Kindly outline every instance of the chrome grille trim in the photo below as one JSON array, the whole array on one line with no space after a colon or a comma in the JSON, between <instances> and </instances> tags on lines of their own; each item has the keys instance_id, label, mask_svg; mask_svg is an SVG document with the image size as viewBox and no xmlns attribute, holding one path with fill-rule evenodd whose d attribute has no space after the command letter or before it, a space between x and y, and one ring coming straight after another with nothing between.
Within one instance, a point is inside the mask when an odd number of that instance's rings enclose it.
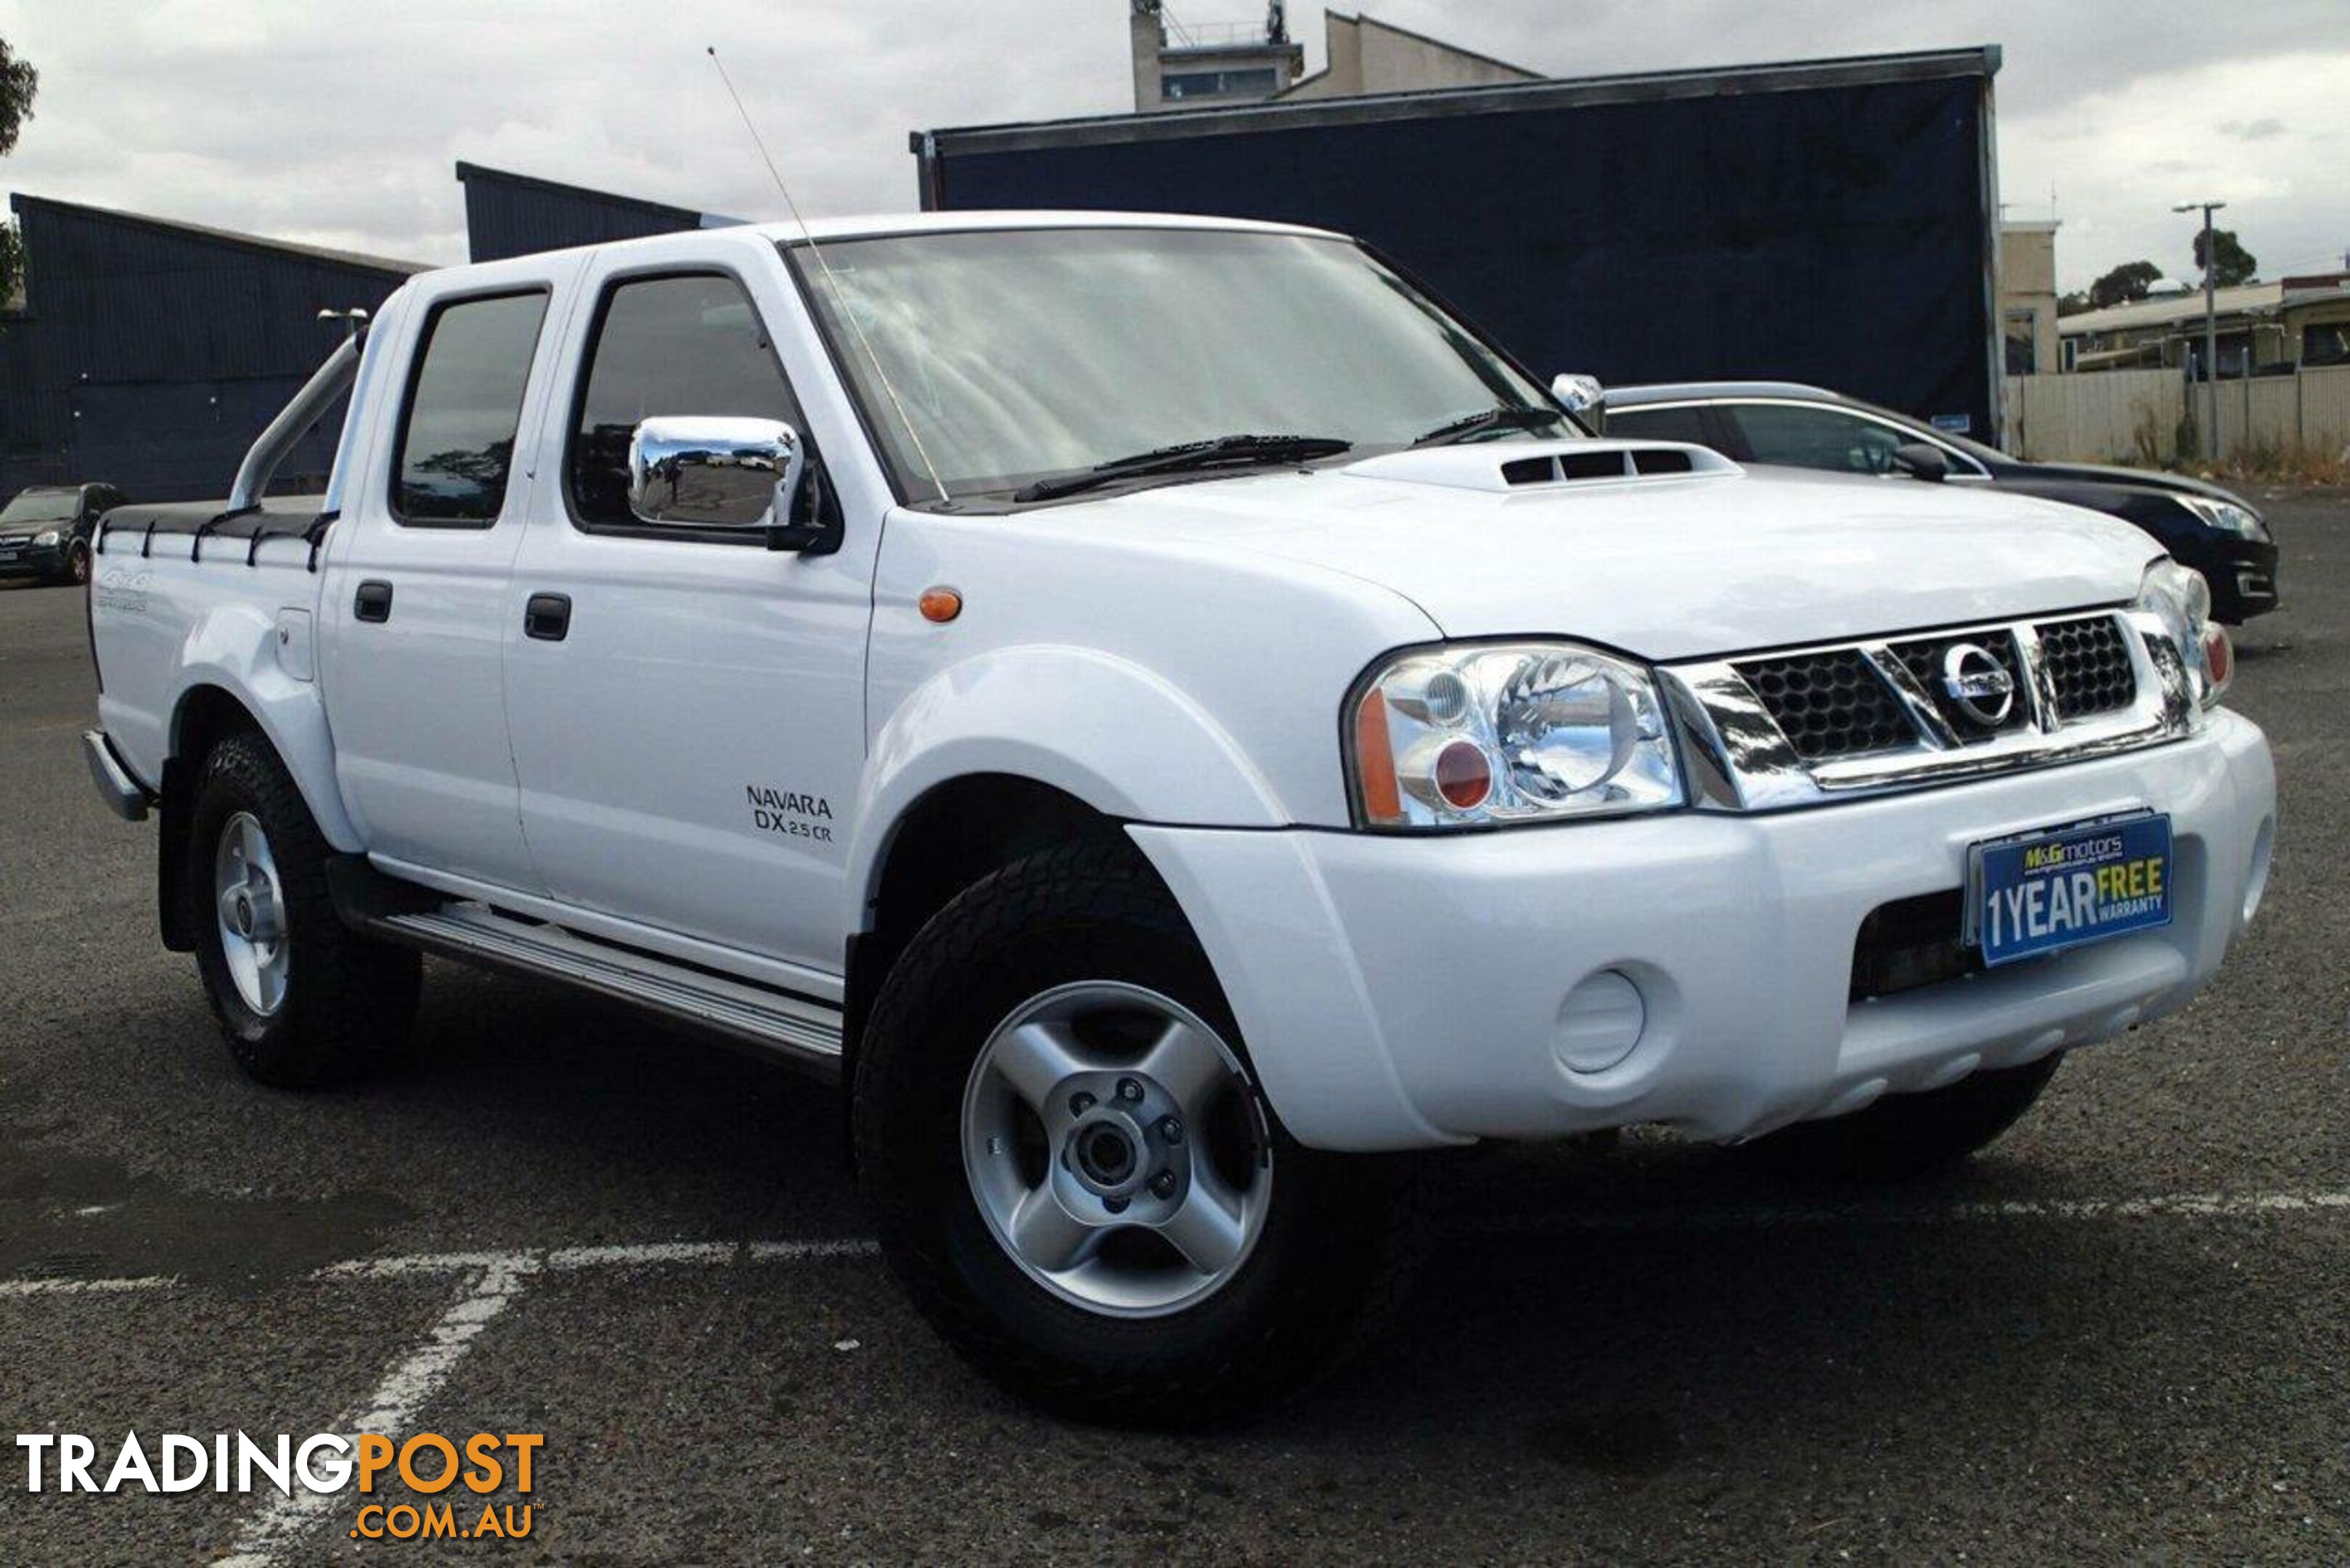
<instances>
[{"instance_id":1,"label":"chrome grille trim","mask_svg":"<svg viewBox=\"0 0 2350 1568\"><path fill-rule=\"evenodd\" d=\"M2024 684L2033 727L2044 732L2058 728L2062 718L2053 675L2039 634L2038 624L2026 622L2015 627L2015 634L2026 677Z\"/></svg>"},{"instance_id":2,"label":"chrome grille trim","mask_svg":"<svg viewBox=\"0 0 2350 1568\"><path fill-rule=\"evenodd\" d=\"M1964 781L2134 750L2182 737L2192 730L2197 714L2184 659L2160 618L2145 611L2121 608L1998 621L1918 633L1902 633L1665 665L1658 670L1690 763L1691 798L1699 809L1735 811L1775 810ZM1914 742L1899 749L1805 762L1738 668L1759 658L1788 659L1856 651L1876 669L1916 730ZM1960 740L1928 691L1892 649L1898 642L2011 635L2024 671L2025 723L1988 736ZM2136 696L2124 707L2064 720L2040 636L2041 629L2094 618L2113 623L2132 667Z\"/></svg>"},{"instance_id":3,"label":"chrome grille trim","mask_svg":"<svg viewBox=\"0 0 2350 1568\"><path fill-rule=\"evenodd\" d=\"M1918 732L1921 742L1936 752L1952 749L1960 743L1959 737L1908 664L1895 653L1889 641L1872 641L1859 645L1861 652L1890 689Z\"/></svg>"}]
</instances>

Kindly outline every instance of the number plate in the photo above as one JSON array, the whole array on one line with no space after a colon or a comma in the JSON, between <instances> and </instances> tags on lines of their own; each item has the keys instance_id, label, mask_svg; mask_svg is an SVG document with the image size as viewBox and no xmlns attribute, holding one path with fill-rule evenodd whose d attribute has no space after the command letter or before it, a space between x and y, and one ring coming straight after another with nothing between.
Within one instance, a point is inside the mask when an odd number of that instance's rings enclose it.
<instances>
[{"instance_id":1,"label":"number plate","mask_svg":"<svg viewBox=\"0 0 2350 1568\"><path fill-rule=\"evenodd\" d=\"M0 550L0 564L13 563L18 559L21 552L10 548L10 550Z\"/></svg>"},{"instance_id":2,"label":"number plate","mask_svg":"<svg viewBox=\"0 0 2350 1568\"><path fill-rule=\"evenodd\" d=\"M2147 814L1975 845L1970 849L1967 940L1991 966L2168 924L2171 919L2171 822L2166 815Z\"/></svg>"}]
</instances>

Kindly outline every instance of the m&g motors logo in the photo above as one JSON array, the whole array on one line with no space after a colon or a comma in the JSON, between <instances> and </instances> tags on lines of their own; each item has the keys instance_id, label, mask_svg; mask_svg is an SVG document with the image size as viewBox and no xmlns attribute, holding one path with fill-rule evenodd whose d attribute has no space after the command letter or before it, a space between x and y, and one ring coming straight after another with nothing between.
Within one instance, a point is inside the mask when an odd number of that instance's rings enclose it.
<instances>
[{"instance_id":1,"label":"m&g motors logo","mask_svg":"<svg viewBox=\"0 0 2350 1568\"><path fill-rule=\"evenodd\" d=\"M170 1432L147 1440L135 1431L123 1435L102 1465L99 1443L85 1433L18 1433L15 1445L25 1454L25 1490L35 1493L195 1492L331 1496L354 1490L369 1501L358 1509L349 1534L354 1538L435 1539L525 1538L531 1533L533 1505L487 1502L472 1517L471 1502L509 1486L525 1499L533 1492L535 1459L545 1439L543 1434L478 1432L457 1438L425 1431L400 1440L380 1434L254 1437L241 1431L200 1437ZM377 1496L380 1482L388 1490L393 1482L426 1502L384 1501ZM452 1493L465 1501L431 1501Z\"/></svg>"}]
</instances>

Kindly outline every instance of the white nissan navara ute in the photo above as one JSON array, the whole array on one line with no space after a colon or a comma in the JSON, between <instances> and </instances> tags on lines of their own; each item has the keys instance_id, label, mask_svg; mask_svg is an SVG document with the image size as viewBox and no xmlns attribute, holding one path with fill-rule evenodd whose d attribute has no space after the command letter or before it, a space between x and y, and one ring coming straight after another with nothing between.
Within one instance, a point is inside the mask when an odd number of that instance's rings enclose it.
<instances>
[{"instance_id":1,"label":"white nissan navara ute","mask_svg":"<svg viewBox=\"0 0 2350 1568\"><path fill-rule=\"evenodd\" d=\"M2180 1007L2212 974L2262 899L2276 811L2262 734L2222 705L2231 659L2200 584L2126 523L2044 502L1950 486L1742 468L1694 445L1591 438L1545 387L1389 265L1344 236L1256 223L1095 213L996 213L709 230L438 271L406 283L256 441L225 504L118 507L102 521L89 610L102 690L88 761L121 815L158 815L161 939L192 953L238 1066L266 1085L315 1085L382 1063L410 1028L423 952L547 977L745 1042L845 1085L855 1161L888 1259L930 1320L986 1373L1055 1408L1117 1422L1193 1423L1253 1406L1329 1361L1391 1297L1412 1151L1659 1124L1806 1171L1882 1179L1966 1157L2026 1109L2065 1054ZM340 452L324 497L265 499L276 461L348 389Z\"/></svg>"}]
</instances>

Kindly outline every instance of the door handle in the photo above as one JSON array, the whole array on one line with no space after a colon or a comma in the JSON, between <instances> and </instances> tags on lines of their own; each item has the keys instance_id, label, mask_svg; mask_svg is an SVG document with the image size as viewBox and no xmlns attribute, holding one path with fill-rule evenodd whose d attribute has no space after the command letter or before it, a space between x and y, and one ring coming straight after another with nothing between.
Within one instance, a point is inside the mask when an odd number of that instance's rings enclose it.
<instances>
[{"instance_id":1,"label":"door handle","mask_svg":"<svg viewBox=\"0 0 2350 1568\"><path fill-rule=\"evenodd\" d=\"M573 602L567 595L550 593L539 593L530 596L525 607L525 629L526 637L537 640L560 641L567 636Z\"/></svg>"},{"instance_id":2,"label":"door handle","mask_svg":"<svg viewBox=\"0 0 2350 1568\"><path fill-rule=\"evenodd\" d=\"M393 598L393 585L389 581L372 579L360 582L357 588L353 611L354 618L361 622L381 623L389 620Z\"/></svg>"}]
</instances>

